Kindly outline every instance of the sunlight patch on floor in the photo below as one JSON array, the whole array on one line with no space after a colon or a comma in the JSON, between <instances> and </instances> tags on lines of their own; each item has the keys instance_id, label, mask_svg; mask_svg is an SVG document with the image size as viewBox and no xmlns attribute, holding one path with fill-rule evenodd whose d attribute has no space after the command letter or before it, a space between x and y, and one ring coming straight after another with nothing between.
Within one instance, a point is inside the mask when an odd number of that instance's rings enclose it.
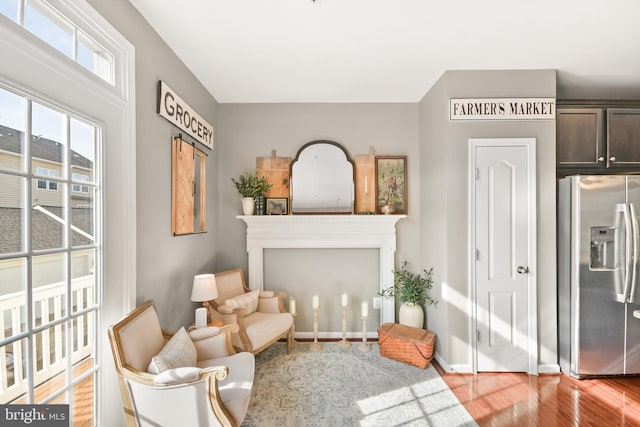
<instances>
[{"instance_id":1,"label":"sunlight patch on floor","mask_svg":"<svg viewBox=\"0 0 640 427\"><path fill-rule=\"evenodd\" d=\"M450 391L446 385L438 379L432 379L373 396L356 402L364 416L360 422L360 426L365 427L369 426L373 427L382 425L389 426L414 426L431 425L436 419L448 420L455 423L450 425L456 425L454 419L448 418L447 411L457 409L458 404L452 406L451 401Z\"/></svg>"}]
</instances>

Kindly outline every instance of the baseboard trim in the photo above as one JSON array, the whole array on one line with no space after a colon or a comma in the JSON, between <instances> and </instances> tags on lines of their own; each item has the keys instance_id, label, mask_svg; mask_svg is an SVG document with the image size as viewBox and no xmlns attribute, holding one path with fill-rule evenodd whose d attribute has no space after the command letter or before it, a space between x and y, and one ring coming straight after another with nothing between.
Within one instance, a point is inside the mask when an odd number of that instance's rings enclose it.
<instances>
[{"instance_id":1,"label":"baseboard trim","mask_svg":"<svg viewBox=\"0 0 640 427\"><path fill-rule=\"evenodd\" d=\"M342 332L318 332L318 340L333 340L340 341L343 337ZM296 331L294 336L296 339L307 340L313 340L314 338L313 332L298 332ZM346 337L349 340L362 339L362 332L347 332ZM367 331L367 339L378 340L378 335L377 331Z\"/></svg>"},{"instance_id":2,"label":"baseboard trim","mask_svg":"<svg viewBox=\"0 0 640 427\"><path fill-rule=\"evenodd\" d=\"M457 373L462 374L472 374L472 367L468 364L448 364L437 351L434 356L434 357L440 365L445 372L453 374Z\"/></svg>"},{"instance_id":3,"label":"baseboard trim","mask_svg":"<svg viewBox=\"0 0 640 427\"><path fill-rule=\"evenodd\" d=\"M557 374L561 373L560 366L557 364L541 364L543 365L538 365L538 373L541 374Z\"/></svg>"}]
</instances>

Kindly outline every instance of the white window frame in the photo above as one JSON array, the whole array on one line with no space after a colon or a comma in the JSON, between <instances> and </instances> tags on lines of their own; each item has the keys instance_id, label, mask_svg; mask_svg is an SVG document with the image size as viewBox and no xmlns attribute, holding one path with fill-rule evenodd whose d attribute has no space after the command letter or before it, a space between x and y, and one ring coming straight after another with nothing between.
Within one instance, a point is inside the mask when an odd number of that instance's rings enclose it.
<instances>
[{"instance_id":1,"label":"white window frame","mask_svg":"<svg viewBox=\"0 0 640 427\"><path fill-rule=\"evenodd\" d=\"M105 189L105 204L97 208L104 222L102 260L103 265L101 305L99 337L96 341L96 352L99 362L96 388L98 401L95 417L96 425L119 425L122 421L121 402L114 397L120 394L107 336L107 327L118 320L135 306L136 294L136 224L135 87L135 56L133 46L84 0L47 0L50 4L114 55L114 86L106 82L32 34L5 16L0 14L0 49L3 53L3 59L0 63L0 82L40 100L58 105L79 116L90 116L105 129L103 160L101 180ZM81 89L89 96L82 97L79 93Z\"/></svg>"},{"instance_id":2,"label":"white window frame","mask_svg":"<svg viewBox=\"0 0 640 427\"><path fill-rule=\"evenodd\" d=\"M33 30L25 25L25 9L28 2L32 2L35 8L55 25L70 36L71 51L65 53L52 45L51 46L83 67L110 84L115 85L114 74L116 60L109 46L113 47L113 43L110 43L98 29L91 26L86 26L86 22L82 21L82 16L76 13L74 8L69 7L69 1L59 0L15 0L18 4L16 23L31 32ZM81 43L100 48L100 50L92 50L94 58L99 57L98 69L89 68L82 64L79 54L79 47ZM39 38L38 34L32 33Z\"/></svg>"}]
</instances>

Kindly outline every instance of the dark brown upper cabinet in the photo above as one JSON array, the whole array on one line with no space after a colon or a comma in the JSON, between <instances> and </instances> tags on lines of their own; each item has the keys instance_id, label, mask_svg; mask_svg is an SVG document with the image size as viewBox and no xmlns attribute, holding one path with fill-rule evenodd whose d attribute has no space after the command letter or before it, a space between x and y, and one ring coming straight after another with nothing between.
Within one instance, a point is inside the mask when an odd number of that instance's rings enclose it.
<instances>
[{"instance_id":1,"label":"dark brown upper cabinet","mask_svg":"<svg viewBox=\"0 0 640 427\"><path fill-rule=\"evenodd\" d=\"M640 168L640 109L616 109L607 109L607 139L608 167L629 167Z\"/></svg>"},{"instance_id":2,"label":"dark brown upper cabinet","mask_svg":"<svg viewBox=\"0 0 640 427\"><path fill-rule=\"evenodd\" d=\"M557 163L558 167L586 168L598 168L604 166L606 157L606 152L604 148L604 109L598 108L557 108L556 123Z\"/></svg>"},{"instance_id":3,"label":"dark brown upper cabinet","mask_svg":"<svg viewBox=\"0 0 640 427\"><path fill-rule=\"evenodd\" d=\"M632 102L625 102L622 107L618 108L615 103L609 103L593 101L585 105L559 105L557 109L556 122L556 148L558 170L564 173L611 173L617 170L628 172L640 170L640 103L635 104L638 108L632 108Z\"/></svg>"}]
</instances>

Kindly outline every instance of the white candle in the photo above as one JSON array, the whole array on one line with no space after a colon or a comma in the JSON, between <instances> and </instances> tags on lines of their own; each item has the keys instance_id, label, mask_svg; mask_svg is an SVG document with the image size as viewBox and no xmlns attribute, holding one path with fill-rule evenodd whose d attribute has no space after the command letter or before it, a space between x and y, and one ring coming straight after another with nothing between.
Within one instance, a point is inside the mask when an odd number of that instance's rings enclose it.
<instances>
[{"instance_id":1,"label":"white candle","mask_svg":"<svg viewBox=\"0 0 640 427\"><path fill-rule=\"evenodd\" d=\"M289 310L291 314L295 315L296 313L296 303L295 299L291 298L289 301Z\"/></svg>"},{"instance_id":2,"label":"white candle","mask_svg":"<svg viewBox=\"0 0 640 427\"><path fill-rule=\"evenodd\" d=\"M368 194L368 178L365 174L364 181L364 193L367 194Z\"/></svg>"},{"instance_id":3,"label":"white candle","mask_svg":"<svg viewBox=\"0 0 640 427\"><path fill-rule=\"evenodd\" d=\"M345 291L341 296L341 305L344 307L348 306L348 295Z\"/></svg>"},{"instance_id":4,"label":"white candle","mask_svg":"<svg viewBox=\"0 0 640 427\"><path fill-rule=\"evenodd\" d=\"M207 326L207 309L203 307L202 307L195 309L195 322L196 328L202 328Z\"/></svg>"},{"instance_id":5,"label":"white candle","mask_svg":"<svg viewBox=\"0 0 640 427\"><path fill-rule=\"evenodd\" d=\"M368 317L369 313L368 301L363 301L361 305L361 317Z\"/></svg>"},{"instance_id":6,"label":"white candle","mask_svg":"<svg viewBox=\"0 0 640 427\"><path fill-rule=\"evenodd\" d=\"M319 296L316 294L314 294L312 298L312 307L315 309L319 308Z\"/></svg>"}]
</instances>

